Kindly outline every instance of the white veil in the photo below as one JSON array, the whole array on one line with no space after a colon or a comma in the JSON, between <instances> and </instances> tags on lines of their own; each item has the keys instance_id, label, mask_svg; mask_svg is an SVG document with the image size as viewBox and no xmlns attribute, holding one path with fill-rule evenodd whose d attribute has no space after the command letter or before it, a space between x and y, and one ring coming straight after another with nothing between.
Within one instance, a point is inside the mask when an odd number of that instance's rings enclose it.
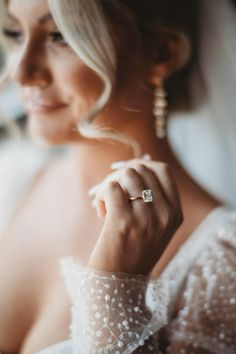
<instances>
[{"instance_id":1,"label":"white veil","mask_svg":"<svg viewBox=\"0 0 236 354\"><path fill-rule=\"evenodd\" d=\"M192 175L209 191L224 201L236 206L236 9L231 0L202 0L202 12L200 18L200 51L198 68L192 78L192 93L198 107L191 113L172 115L169 128L170 141L183 164Z\"/></svg>"}]
</instances>

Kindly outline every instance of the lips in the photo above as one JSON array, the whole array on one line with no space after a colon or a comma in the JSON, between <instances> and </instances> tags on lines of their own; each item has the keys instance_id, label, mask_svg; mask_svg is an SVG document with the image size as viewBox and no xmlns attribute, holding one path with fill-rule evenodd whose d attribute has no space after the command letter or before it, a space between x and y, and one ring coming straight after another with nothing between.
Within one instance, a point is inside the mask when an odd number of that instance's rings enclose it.
<instances>
[{"instance_id":1,"label":"lips","mask_svg":"<svg viewBox=\"0 0 236 354\"><path fill-rule=\"evenodd\" d=\"M43 101L29 101L27 102L26 103L26 108L29 113L44 113L51 112L56 110L61 109L66 107L66 105L61 103L54 103Z\"/></svg>"}]
</instances>

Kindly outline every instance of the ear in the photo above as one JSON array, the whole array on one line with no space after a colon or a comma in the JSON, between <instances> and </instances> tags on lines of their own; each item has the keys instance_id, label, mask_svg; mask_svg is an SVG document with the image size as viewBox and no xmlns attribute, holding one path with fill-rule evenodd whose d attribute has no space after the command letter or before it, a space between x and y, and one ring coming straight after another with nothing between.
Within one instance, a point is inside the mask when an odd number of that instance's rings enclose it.
<instances>
[{"instance_id":1,"label":"ear","mask_svg":"<svg viewBox=\"0 0 236 354\"><path fill-rule=\"evenodd\" d=\"M157 59L151 69L150 76L150 83L156 86L160 85L160 83L164 81L173 74L178 71L182 69L188 62L190 58L191 54L191 50L192 50L190 41L187 35L181 33L175 32L175 34L166 39L165 44L164 53L165 51L165 57L163 60L161 50L163 50L163 46L159 48L160 53L158 54L159 59Z\"/></svg>"}]
</instances>

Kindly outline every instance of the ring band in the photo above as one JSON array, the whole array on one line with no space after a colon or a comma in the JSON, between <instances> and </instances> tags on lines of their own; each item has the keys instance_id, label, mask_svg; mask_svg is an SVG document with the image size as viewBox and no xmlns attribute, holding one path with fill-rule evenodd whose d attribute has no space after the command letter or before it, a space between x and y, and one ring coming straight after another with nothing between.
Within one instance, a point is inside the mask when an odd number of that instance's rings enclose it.
<instances>
[{"instance_id":1,"label":"ring band","mask_svg":"<svg viewBox=\"0 0 236 354\"><path fill-rule=\"evenodd\" d=\"M149 203L153 202L153 199L152 190L148 189L149 190L144 190L142 191L142 195L140 196L134 197L130 197L129 200L132 201L138 200L142 199L145 203Z\"/></svg>"}]
</instances>

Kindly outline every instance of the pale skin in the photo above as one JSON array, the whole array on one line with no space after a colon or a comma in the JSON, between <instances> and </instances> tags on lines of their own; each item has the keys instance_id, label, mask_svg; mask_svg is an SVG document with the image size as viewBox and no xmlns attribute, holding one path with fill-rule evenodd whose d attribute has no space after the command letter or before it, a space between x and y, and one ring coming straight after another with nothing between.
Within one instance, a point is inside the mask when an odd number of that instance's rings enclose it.
<instances>
[{"instance_id":1,"label":"pale skin","mask_svg":"<svg viewBox=\"0 0 236 354\"><path fill-rule=\"evenodd\" d=\"M103 85L99 77L64 44L52 19L45 0L11 0L9 6L9 16L4 28L19 34L12 50L10 61L13 79L18 82L29 113L28 127L33 140L53 145L67 144L72 146L72 154L55 162L41 171L26 196L1 241L0 250L0 349L5 353L30 354L68 338L68 327L70 320L70 305L58 267L59 258L69 255L77 257L85 264L97 269L158 275L196 227L219 202L203 190L184 170L166 140L161 141L156 138L153 127L152 104L153 98L151 85L157 74L162 81L178 67L178 60L161 65L144 62L141 70L130 72L125 87L119 87L106 108L96 119L96 123L105 125L127 134L138 141L143 152L151 156L152 161L141 159L132 161L132 149L119 143L109 144L104 141L89 141L73 130L74 125L89 111L101 92ZM147 188L153 191L154 203L147 205L141 201L129 202L127 196L135 196ZM96 201L99 218L88 195L88 191L97 184L94 195ZM113 172L110 165L116 161L126 161ZM137 84L137 80L145 80L146 89ZM122 106L130 106L137 109L131 112Z\"/></svg>"}]
</instances>

